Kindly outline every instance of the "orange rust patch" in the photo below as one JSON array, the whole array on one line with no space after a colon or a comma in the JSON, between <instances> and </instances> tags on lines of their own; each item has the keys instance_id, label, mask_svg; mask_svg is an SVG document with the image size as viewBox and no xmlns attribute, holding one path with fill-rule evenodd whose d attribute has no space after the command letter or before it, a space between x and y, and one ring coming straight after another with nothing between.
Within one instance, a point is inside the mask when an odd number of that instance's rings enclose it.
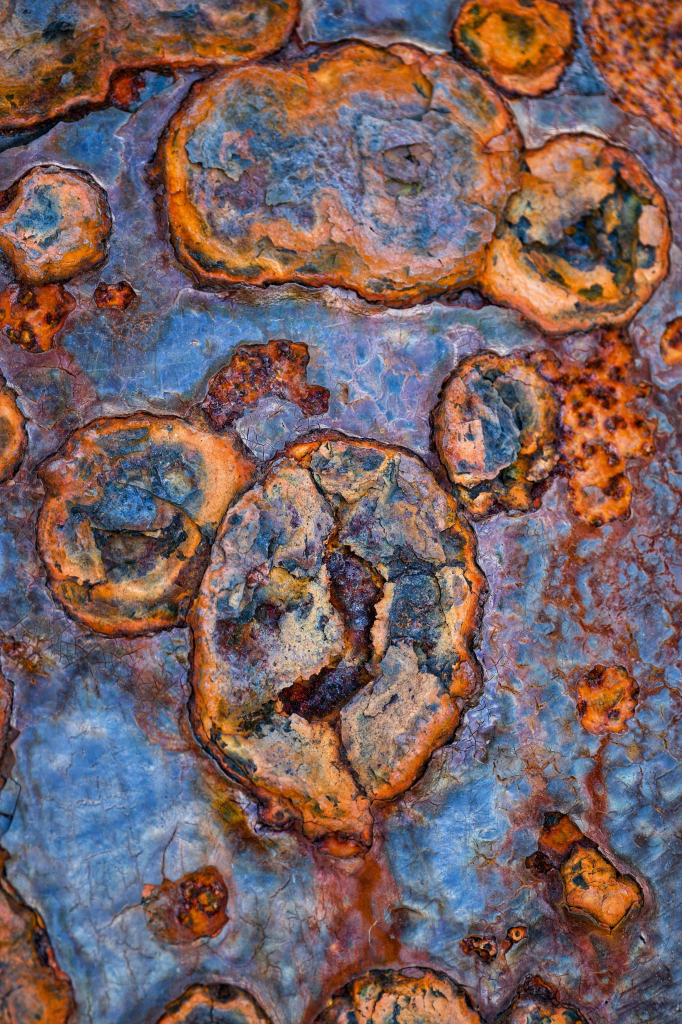
<instances>
[{"instance_id":1,"label":"orange rust patch","mask_svg":"<svg viewBox=\"0 0 682 1024\"><path fill-rule=\"evenodd\" d=\"M250 994L235 986L224 984L214 985L194 985L189 988L176 1000L169 1005L157 1024L193 1024L228 1021L237 1024L270 1024L269 1019Z\"/></svg>"},{"instance_id":2,"label":"orange rust patch","mask_svg":"<svg viewBox=\"0 0 682 1024\"><path fill-rule=\"evenodd\" d=\"M466 992L446 975L422 968L410 968L402 971L374 970L350 983L332 997L317 1019L316 1024L341 1024L353 1020L361 1024L417 1024L427 1021L431 1024L483 1024L482 1018L474 1008Z\"/></svg>"},{"instance_id":3,"label":"orange rust patch","mask_svg":"<svg viewBox=\"0 0 682 1024\"><path fill-rule=\"evenodd\" d=\"M506 938L509 943L513 945L522 941L528 937L528 930L526 926L521 925L517 925L509 928L507 932Z\"/></svg>"},{"instance_id":4,"label":"orange rust patch","mask_svg":"<svg viewBox=\"0 0 682 1024\"><path fill-rule=\"evenodd\" d=\"M227 887L220 873L215 867L207 866L185 875L175 881L164 879L160 886L145 885L142 891L142 899L148 927L161 941L173 944L189 943L203 937L216 936L228 922L226 910L228 897Z\"/></svg>"},{"instance_id":5,"label":"orange rust patch","mask_svg":"<svg viewBox=\"0 0 682 1024\"><path fill-rule=\"evenodd\" d=\"M65 281L100 264L106 257L108 240L112 224L106 192L84 171L65 170L55 164L31 168L0 196L0 249L9 261L19 279L30 284L45 284Z\"/></svg>"},{"instance_id":6,"label":"orange rust patch","mask_svg":"<svg viewBox=\"0 0 682 1024\"><path fill-rule=\"evenodd\" d=\"M0 483L12 478L18 470L24 456L28 441L25 424L25 419L17 404L15 392L6 385L5 379L0 372Z\"/></svg>"},{"instance_id":7,"label":"orange rust patch","mask_svg":"<svg viewBox=\"0 0 682 1024\"><path fill-rule=\"evenodd\" d=\"M17 892L5 877L5 862L8 855L0 849L0 1002L4 1019L10 1024L66 1024L75 1008L71 985L67 975L58 967L42 918L33 910L24 904Z\"/></svg>"},{"instance_id":8,"label":"orange rust patch","mask_svg":"<svg viewBox=\"0 0 682 1024\"><path fill-rule=\"evenodd\" d=\"M252 480L253 464L236 438L227 435L218 437L175 418L141 414L96 420L74 433L61 450L41 466L40 475L47 493L38 522L38 544L53 595L73 617L95 631L116 636L133 636L181 624L197 590L209 556L211 540L229 503Z\"/></svg>"},{"instance_id":9,"label":"orange rust patch","mask_svg":"<svg viewBox=\"0 0 682 1024\"><path fill-rule=\"evenodd\" d=\"M530 357L520 352L507 357L485 352L464 358L444 384L433 414L434 442L459 499L470 513L481 515L502 507L505 511L526 511L539 506L541 483L548 478L558 460L557 443L557 424L558 404L552 389L532 364Z\"/></svg>"},{"instance_id":10,"label":"orange rust patch","mask_svg":"<svg viewBox=\"0 0 682 1024\"><path fill-rule=\"evenodd\" d=\"M604 77L612 97L618 105L631 114L645 117L682 144L682 63L680 44L682 25L678 0L592 0L589 17L585 26L585 38L593 58Z\"/></svg>"},{"instance_id":11,"label":"orange rust patch","mask_svg":"<svg viewBox=\"0 0 682 1024\"><path fill-rule=\"evenodd\" d=\"M605 666L597 665L580 679L577 685L577 710L583 727L596 736L610 732L619 733L627 730L627 722L635 713L639 689L637 683L622 666Z\"/></svg>"},{"instance_id":12,"label":"orange rust patch","mask_svg":"<svg viewBox=\"0 0 682 1024\"><path fill-rule=\"evenodd\" d=\"M261 819L274 828L295 825L337 857L362 853L372 840L371 801L391 799L411 786L435 750L453 737L464 702L474 694L479 673L471 650L484 581L475 563L472 535L459 518L455 503L416 456L379 442L325 432L290 447L273 462L265 480L234 505L224 519L192 618L194 640L192 721L199 739L229 775L251 790L259 800Z\"/></svg>"},{"instance_id":13,"label":"orange rust patch","mask_svg":"<svg viewBox=\"0 0 682 1024\"><path fill-rule=\"evenodd\" d=\"M226 5L222 0L199 0L177 12L165 10L163 5L132 0L119 0L114 4L100 0L73 4L63 18L55 20L54 8L32 4L28 21L21 6L4 6L0 15L0 131L23 128L106 102L112 76L111 100L128 100L135 89L124 73L142 69L227 66L259 58L280 48L293 30L299 11L299 0L237 0Z\"/></svg>"},{"instance_id":14,"label":"orange rust patch","mask_svg":"<svg viewBox=\"0 0 682 1024\"><path fill-rule=\"evenodd\" d=\"M68 316L76 307L76 299L60 285L49 285L35 286L13 285L0 291L0 331L12 342L29 351L48 351L53 345L56 337L63 327Z\"/></svg>"},{"instance_id":15,"label":"orange rust patch","mask_svg":"<svg viewBox=\"0 0 682 1024\"><path fill-rule=\"evenodd\" d=\"M260 345L243 345L238 347L227 366L221 369L210 381L207 395L202 407L212 429L221 430L230 425L241 415L247 406L266 396L273 396L296 403L305 416L318 416L327 412L330 392L322 386L308 384L306 378L309 356L306 344L280 339Z\"/></svg>"},{"instance_id":16,"label":"orange rust patch","mask_svg":"<svg viewBox=\"0 0 682 1024\"><path fill-rule=\"evenodd\" d=\"M499 86L513 93L536 96L555 88L570 59L574 41L571 17L567 9L552 0L470 0L461 7L453 29L454 42L472 63Z\"/></svg>"},{"instance_id":17,"label":"orange rust patch","mask_svg":"<svg viewBox=\"0 0 682 1024\"><path fill-rule=\"evenodd\" d=\"M558 869L563 885L565 909L573 914L586 917L593 923L609 931L619 926L629 914L643 905L643 895L640 887L633 877L621 874L567 816L556 812L545 814L545 821L540 834L538 852L525 860L527 867L541 874Z\"/></svg>"},{"instance_id":18,"label":"orange rust patch","mask_svg":"<svg viewBox=\"0 0 682 1024\"><path fill-rule=\"evenodd\" d=\"M655 450L655 421L647 420L634 403L648 394L650 385L630 379L634 355L632 345L624 332L608 331L600 335L597 351L581 365L566 359L562 365L555 360L538 356L538 365L544 376L553 381L561 396L561 452L567 464L569 479L569 497L573 511L584 521L595 526L627 517L630 511L632 487L627 476L627 459L651 457Z\"/></svg>"},{"instance_id":19,"label":"orange rust patch","mask_svg":"<svg viewBox=\"0 0 682 1024\"><path fill-rule=\"evenodd\" d=\"M496 1019L496 1024L588 1024L585 1018L575 1006L562 1002L556 987L548 983L538 976L525 979L519 988L510 1006Z\"/></svg>"},{"instance_id":20,"label":"orange rust patch","mask_svg":"<svg viewBox=\"0 0 682 1024\"><path fill-rule=\"evenodd\" d=\"M526 152L520 190L512 194L487 254L486 266L478 284L491 301L516 309L547 334L560 334L586 330L602 325L628 324L668 272L671 236L665 199L639 160L628 151L586 134L556 136L542 148Z\"/></svg>"},{"instance_id":21,"label":"orange rust patch","mask_svg":"<svg viewBox=\"0 0 682 1024\"><path fill-rule=\"evenodd\" d=\"M476 956L485 963L491 963L497 955L498 951L498 945L495 936L489 935L471 935L460 941L460 949L466 956Z\"/></svg>"},{"instance_id":22,"label":"orange rust patch","mask_svg":"<svg viewBox=\"0 0 682 1024\"><path fill-rule=\"evenodd\" d=\"M678 317L666 324L666 328L661 339L660 346L661 355L664 361L670 365L678 365L682 363L682 317Z\"/></svg>"},{"instance_id":23,"label":"orange rust patch","mask_svg":"<svg viewBox=\"0 0 682 1024\"><path fill-rule=\"evenodd\" d=\"M478 75L445 56L401 44L386 49L352 42L283 64L251 64L200 82L170 123L159 150L160 177L165 191L172 241L179 259L203 283L223 286L235 283L262 285L295 281L306 285L351 287L368 300L406 306L472 281L482 266L484 253L508 195L516 187L520 136L504 103Z\"/></svg>"},{"instance_id":24,"label":"orange rust patch","mask_svg":"<svg viewBox=\"0 0 682 1024\"><path fill-rule=\"evenodd\" d=\"M107 285L103 283L98 284L93 296L95 303L98 308L109 307L115 308L125 312L137 297L135 292L131 285L125 281L121 281L116 284L111 284Z\"/></svg>"}]
</instances>

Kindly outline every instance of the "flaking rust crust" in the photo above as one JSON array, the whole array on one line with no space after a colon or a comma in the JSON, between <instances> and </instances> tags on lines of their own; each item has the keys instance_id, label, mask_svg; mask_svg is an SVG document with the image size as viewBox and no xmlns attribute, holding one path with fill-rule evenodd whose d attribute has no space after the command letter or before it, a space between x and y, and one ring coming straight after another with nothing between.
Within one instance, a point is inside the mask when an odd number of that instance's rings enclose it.
<instances>
[{"instance_id":1,"label":"flaking rust crust","mask_svg":"<svg viewBox=\"0 0 682 1024\"><path fill-rule=\"evenodd\" d=\"M520 189L511 196L489 248L480 287L492 301L516 309L545 333L559 335L606 325L627 324L650 297L669 270L670 231L665 200L639 159L627 150L590 135L578 134L554 137L540 149L525 152Z\"/></svg>"},{"instance_id":2,"label":"flaking rust crust","mask_svg":"<svg viewBox=\"0 0 682 1024\"><path fill-rule=\"evenodd\" d=\"M451 979L440 972L418 968L409 968L404 971L372 971L348 984L344 989L334 995L317 1019L315 1024L380 1024L479 1024L484 1024L483 1019L475 1009L467 993Z\"/></svg>"},{"instance_id":3,"label":"flaking rust crust","mask_svg":"<svg viewBox=\"0 0 682 1024\"><path fill-rule=\"evenodd\" d=\"M506 106L481 77L448 57L400 44L387 49L352 43L279 64L251 64L198 84L168 127L159 152L159 170L167 207L171 238L180 262L205 284L222 287L236 283L256 285L290 282L351 288L367 299L404 307L472 281L483 267L484 252L509 194L518 186L519 133Z\"/></svg>"},{"instance_id":4,"label":"flaking rust crust","mask_svg":"<svg viewBox=\"0 0 682 1024\"><path fill-rule=\"evenodd\" d=\"M60 11L59 5L30 0L20 5L4 5L0 12L0 131L18 130L52 119L67 116L106 102L112 77L126 69L208 67L220 67L262 57L279 49L292 31L299 11L298 0L242 0L226 5L218 0L201 0L193 4L147 0L75 0Z\"/></svg>"},{"instance_id":5,"label":"flaking rust crust","mask_svg":"<svg viewBox=\"0 0 682 1024\"><path fill-rule=\"evenodd\" d=\"M468 0L460 9L453 30L453 42L472 65L485 74L498 86L512 93L530 96L536 96L555 88L569 62L574 44L574 33L570 8L552 0Z\"/></svg>"},{"instance_id":6,"label":"flaking rust crust","mask_svg":"<svg viewBox=\"0 0 682 1024\"><path fill-rule=\"evenodd\" d=\"M580 678L577 685L577 710L581 723L586 730L594 735L624 732L628 727L628 721L635 715L639 690L638 685L623 666L605 666L597 665Z\"/></svg>"},{"instance_id":7,"label":"flaking rust crust","mask_svg":"<svg viewBox=\"0 0 682 1024\"><path fill-rule=\"evenodd\" d=\"M270 1024L269 1019L249 993L235 986L223 984L192 986L179 998L169 1005L157 1024Z\"/></svg>"},{"instance_id":8,"label":"flaking rust crust","mask_svg":"<svg viewBox=\"0 0 682 1024\"><path fill-rule=\"evenodd\" d=\"M372 441L322 434L292 446L273 463L263 481L230 509L221 527L192 617L194 640L192 720L198 737L226 771L256 794L264 821L277 827L294 824L333 854L349 857L369 847L372 840L371 802L390 800L408 789L423 770L433 751L452 738L463 708L475 693L479 671L471 649L485 584L474 560L473 538L458 514L457 507L420 460L405 451Z\"/></svg>"},{"instance_id":9,"label":"flaking rust crust","mask_svg":"<svg viewBox=\"0 0 682 1024\"><path fill-rule=\"evenodd\" d=\"M67 281L78 274L92 269L105 261L112 222L106 193L89 174L52 165L32 168L0 196L0 250L10 263L17 278L30 285L44 285Z\"/></svg>"},{"instance_id":10,"label":"flaking rust crust","mask_svg":"<svg viewBox=\"0 0 682 1024\"><path fill-rule=\"evenodd\" d=\"M520 353L507 357L485 352L463 359L445 382L433 413L434 443L459 499L470 514L483 515L499 509L519 513L539 507L541 489L558 462L558 403L552 388L533 365L533 355Z\"/></svg>"},{"instance_id":11,"label":"flaking rust crust","mask_svg":"<svg viewBox=\"0 0 682 1024\"><path fill-rule=\"evenodd\" d=\"M585 36L593 59L604 77L614 100L631 114L646 117L656 126L682 142L682 59L680 47L682 17L678 0L591 0L588 9L589 14L585 28Z\"/></svg>"},{"instance_id":12,"label":"flaking rust crust","mask_svg":"<svg viewBox=\"0 0 682 1024\"><path fill-rule=\"evenodd\" d=\"M228 921L227 912L228 892L224 879L214 866L205 866L174 881L165 878L159 886L148 885L143 887L142 900L149 930L161 941L176 944L182 944L218 935Z\"/></svg>"},{"instance_id":13,"label":"flaking rust crust","mask_svg":"<svg viewBox=\"0 0 682 1024\"><path fill-rule=\"evenodd\" d=\"M495 1024L588 1024L587 1020L575 1006L562 1002L557 988L537 975L524 980L509 1008L496 1020Z\"/></svg>"},{"instance_id":14,"label":"flaking rust crust","mask_svg":"<svg viewBox=\"0 0 682 1024\"><path fill-rule=\"evenodd\" d=\"M76 309L76 301L73 295L60 284L32 285L17 284L8 286L0 291L0 334L13 343L28 351L46 351L52 348L68 317Z\"/></svg>"},{"instance_id":15,"label":"flaking rust crust","mask_svg":"<svg viewBox=\"0 0 682 1024\"><path fill-rule=\"evenodd\" d=\"M38 525L38 544L52 592L69 614L93 630L112 636L139 635L183 623L208 561L211 542L229 502L251 481L254 467L235 436L216 437L177 418L137 414L132 416L97 420L73 434L62 450L40 467L46 494Z\"/></svg>"},{"instance_id":16,"label":"flaking rust crust","mask_svg":"<svg viewBox=\"0 0 682 1024\"><path fill-rule=\"evenodd\" d=\"M0 372L0 485L12 478L17 472L23 459L27 445L27 436L24 416L18 406L16 393L6 385L5 379ZM2 732L0 728L0 750L2 747Z\"/></svg>"}]
</instances>

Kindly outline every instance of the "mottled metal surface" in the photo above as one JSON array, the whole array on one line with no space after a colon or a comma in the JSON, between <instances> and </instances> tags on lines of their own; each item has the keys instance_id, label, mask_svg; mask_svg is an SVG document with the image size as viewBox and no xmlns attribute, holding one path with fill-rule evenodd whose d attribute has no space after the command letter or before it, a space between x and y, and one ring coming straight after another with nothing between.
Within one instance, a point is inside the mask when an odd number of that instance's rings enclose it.
<instances>
[{"instance_id":1,"label":"mottled metal surface","mask_svg":"<svg viewBox=\"0 0 682 1024\"><path fill-rule=\"evenodd\" d=\"M453 744L436 753L423 779L383 814L366 860L339 861L317 853L304 839L257 825L254 806L196 746L187 723L189 635L185 629L132 640L107 639L84 631L55 608L35 548L35 521L43 494L34 469L77 426L97 416L136 410L182 412L205 396L208 380L242 343L286 338L309 346L308 381L330 389L329 412L310 422L292 402L262 398L237 424L254 453L264 458L313 423L404 445L434 462L428 420L443 380L463 355L488 347L500 353L546 344L515 312L487 306L477 310L437 302L401 311L372 306L339 291L308 291L291 286L221 295L198 291L176 264L146 173L160 132L194 76L148 76L144 100L133 113L105 108L0 155L0 189L40 162L87 170L107 191L114 222L107 264L67 286L78 302L55 349L34 353L1 339L0 367L27 417L30 447L23 469L2 491L0 619L3 671L14 684L15 767L0 796L8 879L44 919L58 962L73 981L77 1024L151 1024L191 984L225 982L248 989L276 1024L310 1022L333 991L372 968L422 965L446 972L468 991L488 1021L504 1010L522 979L536 972L557 986L592 1024L664 1024L675 1019L682 996L679 919L682 885L680 722L682 691L679 656L682 573L679 542L682 466L679 448L681 366L667 366L658 351L665 324L681 312L682 151L640 119L628 117L609 101L582 48L556 94L511 103L528 146L572 129L596 133L635 149L669 202L674 239L671 273L631 326L640 373L656 384L647 406L658 422L657 454L629 469L634 486L631 518L596 529L578 521L568 510L565 480L555 479L538 511L516 517L498 515L475 525L481 565L490 589L479 641L485 693L468 713ZM552 902L552 892L525 867L548 810L566 812L623 873L634 874L644 893L643 910L612 936L568 918ZM188 873L212 864L228 884L228 923L220 934L187 946L162 943L147 927L141 889ZM409 39L442 50L457 4L304 4L304 37ZM575 684L595 664L624 666L639 686L639 705L625 732L600 736L585 732L576 711ZM490 963L465 955L459 941L473 934L503 937L518 924L530 934ZM127 280L139 297L126 311L95 305L96 286ZM590 351L590 337L575 336L554 347L575 358Z\"/></svg>"}]
</instances>

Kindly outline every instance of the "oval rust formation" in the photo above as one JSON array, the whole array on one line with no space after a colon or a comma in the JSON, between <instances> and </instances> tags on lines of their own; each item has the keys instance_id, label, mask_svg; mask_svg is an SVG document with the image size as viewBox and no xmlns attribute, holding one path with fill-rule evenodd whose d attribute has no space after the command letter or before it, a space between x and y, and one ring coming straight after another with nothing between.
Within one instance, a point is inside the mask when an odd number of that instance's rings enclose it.
<instances>
[{"instance_id":1,"label":"oval rust formation","mask_svg":"<svg viewBox=\"0 0 682 1024\"><path fill-rule=\"evenodd\" d=\"M518 185L519 133L504 103L478 75L449 58L400 44L386 49L353 42L312 56L278 64L253 64L200 83L170 123L159 151L159 166L169 218L171 238L180 262L201 282L224 287L236 283L259 285L292 282L316 286L331 285L354 289L366 299L406 306L472 281L482 267L485 250L507 198Z\"/></svg>"},{"instance_id":2,"label":"oval rust formation","mask_svg":"<svg viewBox=\"0 0 682 1024\"><path fill-rule=\"evenodd\" d=\"M158 1019L157 1024L270 1024L270 1020L249 993L238 987L226 984L200 985L196 984L190 987L177 999L168 1005L164 1014Z\"/></svg>"},{"instance_id":3,"label":"oval rust formation","mask_svg":"<svg viewBox=\"0 0 682 1024\"><path fill-rule=\"evenodd\" d=\"M372 800L389 800L406 790L420 774L433 751L452 738L465 703L475 692L479 670L471 648L485 583L474 559L473 537L458 515L457 505L417 457L379 442L324 434L294 445L274 461L264 480L232 507L223 522L192 618L194 643L192 719L197 736L228 774L254 792L266 823L281 827L295 823L305 836L342 855L360 852L372 842Z\"/></svg>"},{"instance_id":4,"label":"oval rust formation","mask_svg":"<svg viewBox=\"0 0 682 1024\"><path fill-rule=\"evenodd\" d=\"M374 970L350 983L332 997L314 1024L349 1024L353 1020L359 1024L438 1024L484 1024L483 1019L474 1008L468 994L445 974L424 968L408 968L401 971Z\"/></svg>"},{"instance_id":5,"label":"oval rust formation","mask_svg":"<svg viewBox=\"0 0 682 1024\"><path fill-rule=\"evenodd\" d=\"M175 881L165 878L159 886L148 885L143 888L142 901L148 927L159 940L172 944L183 944L219 934L228 921L227 913L228 891L223 877L214 866L206 866L185 875Z\"/></svg>"}]
</instances>

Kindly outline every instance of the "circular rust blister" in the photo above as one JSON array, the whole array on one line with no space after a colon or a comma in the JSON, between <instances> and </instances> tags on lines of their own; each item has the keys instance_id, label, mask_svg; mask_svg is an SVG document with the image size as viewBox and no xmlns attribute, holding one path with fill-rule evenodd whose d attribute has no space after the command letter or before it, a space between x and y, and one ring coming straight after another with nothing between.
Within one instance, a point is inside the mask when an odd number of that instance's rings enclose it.
<instances>
[{"instance_id":1,"label":"circular rust blister","mask_svg":"<svg viewBox=\"0 0 682 1024\"><path fill-rule=\"evenodd\" d=\"M483 1024L483 1019L474 1008L467 993L445 974L424 968L408 968L401 971L385 970L374 970L351 982L333 996L318 1017L315 1024L412 1024Z\"/></svg>"},{"instance_id":2,"label":"circular rust blister","mask_svg":"<svg viewBox=\"0 0 682 1024\"><path fill-rule=\"evenodd\" d=\"M225 984L203 985L196 984L190 987L177 999L169 1005L157 1024L270 1024L269 1019L250 994L244 990L235 986Z\"/></svg>"},{"instance_id":3,"label":"circular rust blister","mask_svg":"<svg viewBox=\"0 0 682 1024\"><path fill-rule=\"evenodd\" d=\"M511 197L489 248L480 287L493 302L512 307L549 335L587 330L600 325L621 325L630 321L668 272L671 236L665 200L638 159L632 153L586 134L557 136L540 149L526 152L520 190Z\"/></svg>"},{"instance_id":4,"label":"circular rust blister","mask_svg":"<svg viewBox=\"0 0 682 1024\"><path fill-rule=\"evenodd\" d=\"M0 373L0 484L12 478L19 469L25 453L28 442L25 423L25 418L18 406L15 392L7 386L4 377Z\"/></svg>"},{"instance_id":5,"label":"circular rust blister","mask_svg":"<svg viewBox=\"0 0 682 1024\"><path fill-rule=\"evenodd\" d=\"M295 823L308 838L322 842L330 852L345 855L360 852L372 842L371 801L390 799L405 791L420 774L434 750L452 738L465 702L473 695L478 677L472 646L485 581L475 563L473 535L459 517L456 503L415 455L378 442L323 434L295 445L274 461L263 482L244 495L225 516L192 618L194 643L192 719L197 735L226 771L256 794L264 820L277 827Z\"/></svg>"},{"instance_id":6,"label":"circular rust blister","mask_svg":"<svg viewBox=\"0 0 682 1024\"><path fill-rule=\"evenodd\" d=\"M171 416L136 415L98 420L79 430L39 471L47 493L38 522L38 544L52 592L71 616L93 630L110 635L137 635L182 624L208 561L211 542L229 502L251 481L253 466L236 439L228 435L217 437Z\"/></svg>"},{"instance_id":7,"label":"circular rust blister","mask_svg":"<svg viewBox=\"0 0 682 1024\"><path fill-rule=\"evenodd\" d=\"M291 282L352 288L366 299L406 306L472 280L482 267L485 250L509 194L518 186L519 133L505 104L479 75L446 56L399 44L386 49L353 42L292 62L248 65L198 83L167 129L158 154L172 241L179 259L203 283L222 286L234 283L258 285Z\"/></svg>"}]
</instances>

